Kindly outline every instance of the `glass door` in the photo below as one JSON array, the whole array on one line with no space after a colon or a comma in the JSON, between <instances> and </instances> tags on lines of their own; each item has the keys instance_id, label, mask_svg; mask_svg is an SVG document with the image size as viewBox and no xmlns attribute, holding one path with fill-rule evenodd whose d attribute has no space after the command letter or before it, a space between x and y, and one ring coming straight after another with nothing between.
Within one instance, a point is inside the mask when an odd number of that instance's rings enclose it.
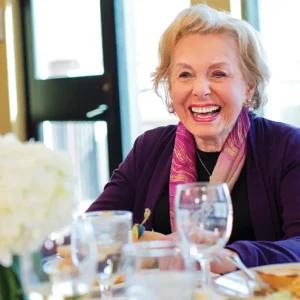
<instances>
[{"instance_id":1,"label":"glass door","mask_svg":"<svg viewBox=\"0 0 300 300\"><path fill-rule=\"evenodd\" d=\"M28 138L33 138L44 141L48 147L67 150L72 157L76 171L77 183L76 193L84 207L96 199L101 192L113 169L117 168L122 158L122 151L120 121L115 30L114 9L114 1L94 0L21 0L24 43L25 65L27 100L27 128Z\"/></svg>"}]
</instances>

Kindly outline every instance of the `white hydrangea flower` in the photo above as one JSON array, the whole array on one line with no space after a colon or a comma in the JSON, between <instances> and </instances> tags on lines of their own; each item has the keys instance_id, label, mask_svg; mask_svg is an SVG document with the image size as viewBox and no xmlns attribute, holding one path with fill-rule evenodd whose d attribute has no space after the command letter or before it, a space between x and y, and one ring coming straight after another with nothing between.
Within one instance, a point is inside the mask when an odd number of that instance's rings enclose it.
<instances>
[{"instance_id":1,"label":"white hydrangea flower","mask_svg":"<svg viewBox=\"0 0 300 300\"><path fill-rule=\"evenodd\" d=\"M0 263L4 266L10 266L12 262L12 256L21 254L26 249L30 251L34 250L41 246L42 242L51 232L56 231L69 224L71 220L73 210L75 205L74 196L74 171L70 156L66 153L62 151L52 151L46 148L45 145L39 142L30 142L22 143L12 134L8 134L4 136L0 136Z\"/></svg>"}]
</instances>

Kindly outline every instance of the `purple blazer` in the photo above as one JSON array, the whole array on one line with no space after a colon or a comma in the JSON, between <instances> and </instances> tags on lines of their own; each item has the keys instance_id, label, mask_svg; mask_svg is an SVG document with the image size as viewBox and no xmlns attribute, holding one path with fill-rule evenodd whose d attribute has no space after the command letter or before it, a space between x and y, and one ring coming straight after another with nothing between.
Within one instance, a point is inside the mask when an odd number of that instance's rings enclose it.
<instances>
[{"instance_id":1,"label":"purple blazer","mask_svg":"<svg viewBox=\"0 0 300 300\"><path fill-rule=\"evenodd\" d=\"M249 207L255 234L256 241L237 241L226 246L237 252L248 267L252 267L267 264L294 262L300 262L300 129L284 124L257 117L252 113L250 117L251 125L247 141L247 182ZM137 138L131 151L126 158L113 173L111 180L105 187L103 192L88 210L92 211L112 209L126 210L133 211L133 223L142 223L144 211L148 207L152 212L156 204L169 180L170 170L177 126L171 125L166 127L160 127L146 132ZM152 215L145 224L147 230L152 230Z\"/></svg>"}]
</instances>

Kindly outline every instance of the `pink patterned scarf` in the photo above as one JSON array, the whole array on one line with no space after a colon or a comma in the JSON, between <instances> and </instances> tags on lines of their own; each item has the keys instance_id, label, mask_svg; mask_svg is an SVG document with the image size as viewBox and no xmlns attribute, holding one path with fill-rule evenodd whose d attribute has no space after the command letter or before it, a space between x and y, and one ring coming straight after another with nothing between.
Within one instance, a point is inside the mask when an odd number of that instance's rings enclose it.
<instances>
[{"instance_id":1,"label":"pink patterned scarf","mask_svg":"<svg viewBox=\"0 0 300 300\"><path fill-rule=\"evenodd\" d=\"M210 183L226 182L230 190L231 191L239 176L245 162L247 149L246 144L248 131L250 127L250 123L247 111L243 108L231 132L225 142L222 150L217 161L216 165L210 178ZM196 160L196 151L194 137L184 126L180 121L177 127L174 150L171 167L169 189L170 212L170 216L172 232L176 231L174 204L174 198L177 184L195 182L197 181Z\"/></svg>"}]
</instances>

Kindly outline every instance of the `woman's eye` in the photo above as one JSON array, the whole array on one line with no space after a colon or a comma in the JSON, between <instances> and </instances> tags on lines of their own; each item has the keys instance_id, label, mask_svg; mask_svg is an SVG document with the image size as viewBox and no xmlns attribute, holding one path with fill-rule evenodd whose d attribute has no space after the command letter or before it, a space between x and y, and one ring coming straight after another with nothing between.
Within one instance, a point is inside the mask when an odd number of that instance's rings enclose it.
<instances>
[{"instance_id":1,"label":"woman's eye","mask_svg":"<svg viewBox=\"0 0 300 300\"><path fill-rule=\"evenodd\" d=\"M188 72L183 72L179 74L180 79L181 78L185 78L190 77L190 73Z\"/></svg>"},{"instance_id":2,"label":"woman's eye","mask_svg":"<svg viewBox=\"0 0 300 300\"><path fill-rule=\"evenodd\" d=\"M217 71L213 72L213 77L220 78L225 77L228 75L224 72L220 71Z\"/></svg>"}]
</instances>

